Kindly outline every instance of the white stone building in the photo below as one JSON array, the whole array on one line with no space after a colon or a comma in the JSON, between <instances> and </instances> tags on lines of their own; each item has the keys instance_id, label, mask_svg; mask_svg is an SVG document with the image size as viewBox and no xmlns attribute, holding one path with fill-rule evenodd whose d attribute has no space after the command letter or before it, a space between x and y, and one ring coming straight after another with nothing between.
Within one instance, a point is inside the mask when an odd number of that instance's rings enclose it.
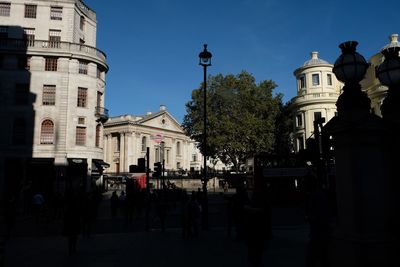
<instances>
[{"instance_id":1,"label":"white stone building","mask_svg":"<svg viewBox=\"0 0 400 267\"><path fill-rule=\"evenodd\" d=\"M178 170L189 171L200 171L202 167L203 158L196 146L195 142L186 136L181 126L173 116L167 111L165 106L161 105L159 111L154 113L148 112L144 115L137 116L131 115L124 115L110 118L104 125L104 161L110 163L110 167L106 172L116 174L129 172L129 165L138 165L138 158L145 158L147 149L149 146L149 163L150 169L153 169L155 162L161 162L164 158L165 162L165 170L178 171Z\"/></svg>"},{"instance_id":2,"label":"white stone building","mask_svg":"<svg viewBox=\"0 0 400 267\"><path fill-rule=\"evenodd\" d=\"M33 190L49 193L59 190L65 190L65 186L82 186L88 189L89 181L88 177L97 175L101 168L103 156L103 123L107 120L108 112L104 107L105 75L108 70L105 53L96 48L97 19L95 12L79 0L0 0L0 88L0 113L2 124L6 130L1 131L0 146L0 182L9 192L17 190L29 183Z\"/></svg>"},{"instance_id":3,"label":"white stone building","mask_svg":"<svg viewBox=\"0 0 400 267\"><path fill-rule=\"evenodd\" d=\"M325 122L328 122L336 113L336 102L343 86L341 82L336 79L336 77L332 71L333 65L318 57L318 52L311 52L311 59L306 61L303 65L294 71L297 83L297 96L292 99L292 109L294 117L294 124L293 139L296 153L297 152L305 147L306 140L312 136L314 131L313 122L319 118L325 118Z\"/></svg>"}]
</instances>

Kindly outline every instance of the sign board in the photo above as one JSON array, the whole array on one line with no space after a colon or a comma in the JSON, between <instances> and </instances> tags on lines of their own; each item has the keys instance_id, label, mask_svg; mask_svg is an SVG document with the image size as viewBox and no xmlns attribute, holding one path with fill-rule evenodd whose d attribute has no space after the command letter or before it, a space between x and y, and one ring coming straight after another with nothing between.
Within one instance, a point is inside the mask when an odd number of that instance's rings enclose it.
<instances>
[{"instance_id":1,"label":"sign board","mask_svg":"<svg viewBox=\"0 0 400 267\"><path fill-rule=\"evenodd\" d=\"M149 138L152 140L156 142L157 143L161 143L164 139L164 138L163 134L160 133L158 134L153 135Z\"/></svg>"}]
</instances>

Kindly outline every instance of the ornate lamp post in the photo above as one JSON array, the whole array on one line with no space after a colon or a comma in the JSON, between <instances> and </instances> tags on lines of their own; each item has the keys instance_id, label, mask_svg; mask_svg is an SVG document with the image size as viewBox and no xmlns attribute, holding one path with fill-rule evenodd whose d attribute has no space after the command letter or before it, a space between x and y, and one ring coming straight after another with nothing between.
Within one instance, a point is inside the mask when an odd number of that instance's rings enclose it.
<instances>
[{"instance_id":1,"label":"ornate lamp post","mask_svg":"<svg viewBox=\"0 0 400 267\"><path fill-rule=\"evenodd\" d=\"M364 77L369 65L366 61L363 56L356 52L356 48L359 42L353 41L349 41L338 45L342 52L342 53L336 61L333 68L333 71L339 81L340 80L346 84L343 88L343 92L336 103L339 116L344 115L349 111L353 112L357 110L369 113L370 107L370 100L365 93L361 91L361 87L359 83Z\"/></svg>"},{"instance_id":2,"label":"ornate lamp post","mask_svg":"<svg viewBox=\"0 0 400 267\"><path fill-rule=\"evenodd\" d=\"M337 102L338 115L324 126L325 132L333 137L336 168L336 183L337 223L332 241L331 265L343 267L390 266L387 250L388 246L387 222L390 215L390 210L387 205L391 195L386 176L387 169L386 156L386 150L387 128L382 119L375 115L371 114L370 101L366 93L362 91L359 83L363 78L369 66L362 55L356 52L357 41L349 41L339 45L342 53L336 61L333 70L337 78L346 84Z\"/></svg>"},{"instance_id":3,"label":"ornate lamp post","mask_svg":"<svg viewBox=\"0 0 400 267\"><path fill-rule=\"evenodd\" d=\"M199 53L199 65L203 66L204 73L203 90L203 99L204 103L203 112L204 112L203 117L203 139L204 137L203 144L203 157L204 161L203 168L203 191L204 195L203 204L203 228L207 229L208 225L208 208L207 185L208 181L207 172L207 131L207 114L206 99L207 77L207 67L211 66L211 61L212 55L207 49L207 44L204 44L204 50Z\"/></svg>"}]
</instances>

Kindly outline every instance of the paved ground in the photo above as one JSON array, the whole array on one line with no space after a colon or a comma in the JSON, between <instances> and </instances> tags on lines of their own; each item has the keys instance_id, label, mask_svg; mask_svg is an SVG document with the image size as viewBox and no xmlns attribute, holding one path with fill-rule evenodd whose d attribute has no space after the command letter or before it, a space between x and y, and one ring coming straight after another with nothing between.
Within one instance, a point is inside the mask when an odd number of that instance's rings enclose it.
<instances>
[{"instance_id":1,"label":"paved ground","mask_svg":"<svg viewBox=\"0 0 400 267\"><path fill-rule=\"evenodd\" d=\"M246 253L246 246L241 242L235 241L227 237L223 221L219 224L214 225L210 230L201 232L199 238L192 240L183 240L181 236L181 230L175 226L179 216L170 216L168 229L163 233L156 229L149 232L143 230L144 223L143 218L139 218L131 225L127 225L122 217L113 221L109 217L109 211L108 200L104 201L100 210L99 219L94 230L94 235L89 239L78 239L78 253L68 257L67 248L67 242L61 234L61 223L56 221L48 223L44 222L36 223L29 217L21 217L18 222L16 232L6 245L5 258L5 267L11 267L38 266L42 267L83 266L94 266L98 267L107 266L155 266L159 267L166 266L188 266L192 267L201 266L247 266ZM294 210L285 210L275 210L273 237L267 250L264 255L265 266L304 266L304 258L308 231L308 227L299 220L299 212ZM220 221L223 216L223 205L218 208L217 200L211 207L211 221ZM156 222L152 227L157 228ZM286 220L281 218L287 216Z\"/></svg>"}]
</instances>

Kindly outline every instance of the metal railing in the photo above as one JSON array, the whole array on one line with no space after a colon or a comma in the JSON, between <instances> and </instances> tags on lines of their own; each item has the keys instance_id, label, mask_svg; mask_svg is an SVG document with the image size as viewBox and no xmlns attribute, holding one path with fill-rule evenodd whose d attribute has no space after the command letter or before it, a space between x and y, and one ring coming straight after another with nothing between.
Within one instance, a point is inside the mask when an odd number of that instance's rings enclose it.
<instances>
[{"instance_id":1,"label":"metal railing","mask_svg":"<svg viewBox=\"0 0 400 267\"><path fill-rule=\"evenodd\" d=\"M28 51L32 49L45 50L53 50L51 51L57 50L61 52L65 52L70 53L78 52L86 54L97 57L105 62L106 60L106 54L100 50L94 47L76 43L65 42L61 41L59 42L55 41L41 40L12 39L12 38L0 38L0 49L17 50L21 50Z\"/></svg>"}]
</instances>

